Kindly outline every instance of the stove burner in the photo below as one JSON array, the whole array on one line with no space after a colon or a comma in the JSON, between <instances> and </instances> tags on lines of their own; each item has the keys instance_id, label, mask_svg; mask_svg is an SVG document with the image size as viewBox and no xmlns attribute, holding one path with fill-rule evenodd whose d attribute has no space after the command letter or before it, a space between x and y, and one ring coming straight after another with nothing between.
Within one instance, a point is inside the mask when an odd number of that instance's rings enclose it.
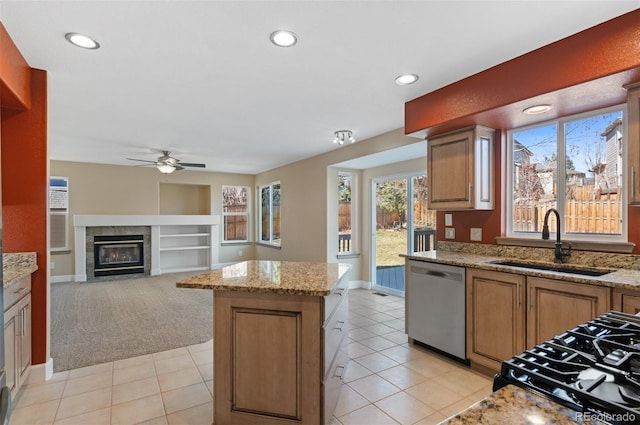
<instances>
[{"instance_id":1,"label":"stove burner","mask_svg":"<svg viewBox=\"0 0 640 425\"><path fill-rule=\"evenodd\" d=\"M580 412L589 412L609 416L613 414L634 418L632 422L614 422L615 424L640 423L640 317L612 311L566 332L502 363L501 371L494 380L494 391L510 383L545 395L570 408Z\"/></svg>"}]
</instances>

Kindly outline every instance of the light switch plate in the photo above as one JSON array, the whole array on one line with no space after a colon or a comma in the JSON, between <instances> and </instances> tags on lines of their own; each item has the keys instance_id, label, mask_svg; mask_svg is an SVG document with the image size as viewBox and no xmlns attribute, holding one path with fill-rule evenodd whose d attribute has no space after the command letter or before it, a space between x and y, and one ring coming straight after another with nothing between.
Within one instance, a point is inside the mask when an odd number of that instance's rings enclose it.
<instances>
[{"instance_id":1,"label":"light switch plate","mask_svg":"<svg viewBox=\"0 0 640 425\"><path fill-rule=\"evenodd\" d=\"M473 241L481 241L482 239L482 228L471 228L470 231L470 240Z\"/></svg>"},{"instance_id":2,"label":"light switch plate","mask_svg":"<svg viewBox=\"0 0 640 425\"><path fill-rule=\"evenodd\" d=\"M445 228L445 238L448 239L455 239L455 228Z\"/></svg>"},{"instance_id":3,"label":"light switch plate","mask_svg":"<svg viewBox=\"0 0 640 425\"><path fill-rule=\"evenodd\" d=\"M448 213L446 213L445 216L445 226L452 226L452 214Z\"/></svg>"}]
</instances>

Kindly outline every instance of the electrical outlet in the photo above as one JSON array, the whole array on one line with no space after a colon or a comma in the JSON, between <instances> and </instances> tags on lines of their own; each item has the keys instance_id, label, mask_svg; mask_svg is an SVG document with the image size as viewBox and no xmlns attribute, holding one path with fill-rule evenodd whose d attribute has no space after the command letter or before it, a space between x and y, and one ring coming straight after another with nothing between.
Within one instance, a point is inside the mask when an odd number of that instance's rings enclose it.
<instances>
[{"instance_id":1,"label":"electrical outlet","mask_svg":"<svg viewBox=\"0 0 640 425\"><path fill-rule=\"evenodd\" d=\"M452 226L452 214L448 213L446 213L445 216L445 226Z\"/></svg>"},{"instance_id":2,"label":"electrical outlet","mask_svg":"<svg viewBox=\"0 0 640 425\"><path fill-rule=\"evenodd\" d=\"M482 228L471 228L470 231L470 240L473 241L481 241L482 239Z\"/></svg>"},{"instance_id":3,"label":"electrical outlet","mask_svg":"<svg viewBox=\"0 0 640 425\"><path fill-rule=\"evenodd\" d=\"M238 252L238 256L241 257L243 256L243 250L239 250Z\"/></svg>"},{"instance_id":4,"label":"electrical outlet","mask_svg":"<svg viewBox=\"0 0 640 425\"><path fill-rule=\"evenodd\" d=\"M455 228L445 228L445 238L448 239L455 239Z\"/></svg>"}]
</instances>

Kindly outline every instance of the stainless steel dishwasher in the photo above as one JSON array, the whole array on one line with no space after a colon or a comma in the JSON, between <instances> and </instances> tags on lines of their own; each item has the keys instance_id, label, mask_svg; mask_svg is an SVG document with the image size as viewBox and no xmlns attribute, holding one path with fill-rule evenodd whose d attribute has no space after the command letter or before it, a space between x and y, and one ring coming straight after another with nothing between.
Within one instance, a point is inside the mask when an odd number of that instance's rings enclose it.
<instances>
[{"instance_id":1,"label":"stainless steel dishwasher","mask_svg":"<svg viewBox=\"0 0 640 425\"><path fill-rule=\"evenodd\" d=\"M407 309L407 333L410 338L455 357L460 360L466 362L466 345L465 268L440 264L410 260L408 264Z\"/></svg>"}]
</instances>

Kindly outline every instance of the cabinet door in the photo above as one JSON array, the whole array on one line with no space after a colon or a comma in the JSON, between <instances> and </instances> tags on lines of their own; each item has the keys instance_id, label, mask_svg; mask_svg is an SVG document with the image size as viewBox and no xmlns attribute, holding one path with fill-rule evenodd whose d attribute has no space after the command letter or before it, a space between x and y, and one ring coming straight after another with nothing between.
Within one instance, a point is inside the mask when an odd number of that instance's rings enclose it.
<instances>
[{"instance_id":1,"label":"cabinet door","mask_svg":"<svg viewBox=\"0 0 640 425\"><path fill-rule=\"evenodd\" d=\"M626 289L614 288L613 291L613 300L612 305L614 310L632 314L636 314L640 313L640 291L635 291Z\"/></svg>"},{"instance_id":2,"label":"cabinet door","mask_svg":"<svg viewBox=\"0 0 640 425\"><path fill-rule=\"evenodd\" d=\"M628 91L628 124L627 133L628 165L628 182L629 204L640 204L640 83L627 87Z\"/></svg>"},{"instance_id":3,"label":"cabinet door","mask_svg":"<svg viewBox=\"0 0 640 425\"><path fill-rule=\"evenodd\" d=\"M9 309L4 315L4 339L6 384L11 391L12 397L15 397L15 391L17 383L16 363L17 359L16 352L16 338L18 327L17 321L16 320L15 309Z\"/></svg>"},{"instance_id":4,"label":"cabinet door","mask_svg":"<svg viewBox=\"0 0 640 425\"><path fill-rule=\"evenodd\" d=\"M527 277L528 297L527 326L527 347L542 343L574 327L608 311L610 305L610 288L534 277Z\"/></svg>"},{"instance_id":5,"label":"cabinet door","mask_svg":"<svg viewBox=\"0 0 640 425\"><path fill-rule=\"evenodd\" d=\"M17 317L20 321L17 331L19 336L18 340L19 346L19 356L17 364L20 382L23 382L23 375L27 372L29 367L31 364L31 297L29 293L20 303L20 309Z\"/></svg>"},{"instance_id":6,"label":"cabinet door","mask_svg":"<svg viewBox=\"0 0 640 425\"><path fill-rule=\"evenodd\" d=\"M525 277L520 275L482 270L467 269L467 356L473 362L498 371L502 361L522 352L525 347L525 322L524 299Z\"/></svg>"},{"instance_id":7,"label":"cabinet door","mask_svg":"<svg viewBox=\"0 0 640 425\"><path fill-rule=\"evenodd\" d=\"M428 141L427 168L429 176L428 182L429 186L429 209L464 208L472 208L472 193L471 180L474 174L473 161L473 131L465 131L460 133L439 137Z\"/></svg>"}]
</instances>

